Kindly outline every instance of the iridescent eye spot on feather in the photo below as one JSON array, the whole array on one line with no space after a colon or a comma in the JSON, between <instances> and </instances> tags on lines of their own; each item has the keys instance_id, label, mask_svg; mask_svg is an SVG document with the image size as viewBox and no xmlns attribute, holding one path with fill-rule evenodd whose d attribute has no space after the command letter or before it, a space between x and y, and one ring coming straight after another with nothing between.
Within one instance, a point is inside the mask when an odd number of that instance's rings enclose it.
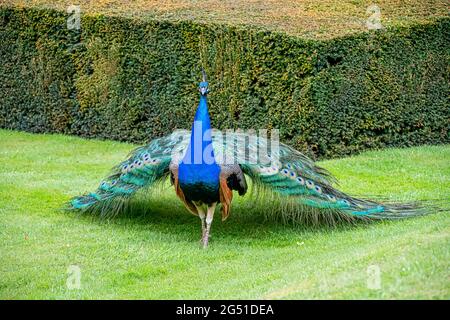
<instances>
[{"instance_id":1,"label":"iridescent eye spot on feather","mask_svg":"<svg viewBox=\"0 0 450 320\"><path fill-rule=\"evenodd\" d=\"M152 159L151 162L152 165L155 165L159 163L159 160L157 159Z\"/></svg>"},{"instance_id":2,"label":"iridescent eye spot on feather","mask_svg":"<svg viewBox=\"0 0 450 320\"><path fill-rule=\"evenodd\" d=\"M111 183L112 186L115 186L117 184L117 180L112 180Z\"/></svg>"},{"instance_id":3,"label":"iridescent eye spot on feather","mask_svg":"<svg viewBox=\"0 0 450 320\"><path fill-rule=\"evenodd\" d=\"M285 169L284 168L281 172L282 175L287 176L289 175L289 170Z\"/></svg>"},{"instance_id":4,"label":"iridescent eye spot on feather","mask_svg":"<svg viewBox=\"0 0 450 320\"><path fill-rule=\"evenodd\" d=\"M314 187L314 182L310 180L307 180L306 183L307 188L309 189L313 189Z\"/></svg>"},{"instance_id":5,"label":"iridescent eye spot on feather","mask_svg":"<svg viewBox=\"0 0 450 320\"><path fill-rule=\"evenodd\" d=\"M350 202L347 200L346 199L342 199L342 201L345 205L350 206Z\"/></svg>"},{"instance_id":6,"label":"iridescent eye spot on feather","mask_svg":"<svg viewBox=\"0 0 450 320\"><path fill-rule=\"evenodd\" d=\"M127 173L129 169L129 168L128 164L124 164L126 165L123 165L121 170L123 174L124 173Z\"/></svg>"},{"instance_id":7,"label":"iridescent eye spot on feather","mask_svg":"<svg viewBox=\"0 0 450 320\"><path fill-rule=\"evenodd\" d=\"M297 176L295 172L291 171L289 177L292 179L296 179Z\"/></svg>"},{"instance_id":8,"label":"iridescent eye spot on feather","mask_svg":"<svg viewBox=\"0 0 450 320\"><path fill-rule=\"evenodd\" d=\"M315 187L315 191L320 194L322 194L322 188L321 187L316 185Z\"/></svg>"},{"instance_id":9,"label":"iridescent eye spot on feather","mask_svg":"<svg viewBox=\"0 0 450 320\"><path fill-rule=\"evenodd\" d=\"M276 161L273 163L273 167L277 168L277 170L280 170L282 167L283 166L281 162L280 161Z\"/></svg>"},{"instance_id":10,"label":"iridescent eye spot on feather","mask_svg":"<svg viewBox=\"0 0 450 320\"><path fill-rule=\"evenodd\" d=\"M289 164L286 164L286 166L288 169L292 169L292 168L291 164L287 163Z\"/></svg>"},{"instance_id":11,"label":"iridescent eye spot on feather","mask_svg":"<svg viewBox=\"0 0 450 320\"><path fill-rule=\"evenodd\" d=\"M303 178L299 176L299 178L298 176L296 180L302 185L306 184L305 183L304 179Z\"/></svg>"},{"instance_id":12,"label":"iridescent eye spot on feather","mask_svg":"<svg viewBox=\"0 0 450 320\"><path fill-rule=\"evenodd\" d=\"M273 175L277 173L278 173L279 169L275 167L260 167L262 168L258 170L262 173L260 174L269 175Z\"/></svg>"},{"instance_id":13,"label":"iridescent eye spot on feather","mask_svg":"<svg viewBox=\"0 0 450 320\"><path fill-rule=\"evenodd\" d=\"M337 200L335 196L327 194L328 195L326 195L328 199L332 202L336 202Z\"/></svg>"},{"instance_id":14,"label":"iridescent eye spot on feather","mask_svg":"<svg viewBox=\"0 0 450 320\"><path fill-rule=\"evenodd\" d=\"M260 170L264 170L260 172L265 175L273 175L278 173L279 169L275 167L268 167Z\"/></svg>"}]
</instances>

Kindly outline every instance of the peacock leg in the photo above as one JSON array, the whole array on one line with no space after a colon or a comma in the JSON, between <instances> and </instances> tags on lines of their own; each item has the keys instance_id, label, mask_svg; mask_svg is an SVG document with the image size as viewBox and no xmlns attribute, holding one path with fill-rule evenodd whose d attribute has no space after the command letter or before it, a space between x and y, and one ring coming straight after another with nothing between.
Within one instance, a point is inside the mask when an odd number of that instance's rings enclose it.
<instances>
[{"instance_id":1,"label":"peacock leg","mask_svg":"<svg viewBox=\"0 0 450 320\"><path fill-rule=\"evenodd\" d=\"M214 203L207 207L206 224L206 228L205 233L203 239L203 248L207 248L209 239L210 229L213 219L215 208L217 204L218 203Z\"/></svg>"},{"instance_id":2,"label":"peacock leg","mask_svg":"<svg viewBox=\"0 0 450 320\"><path fill-rule=\"evenodd\" d=\"M206 215L203 207L201 204L197 204L193 203L196 207L198 214L199 218L201 219L202 231L202 239L201 237L200 242L202 245L204 240L206 229Z\"/></svg>"}]
</instances>

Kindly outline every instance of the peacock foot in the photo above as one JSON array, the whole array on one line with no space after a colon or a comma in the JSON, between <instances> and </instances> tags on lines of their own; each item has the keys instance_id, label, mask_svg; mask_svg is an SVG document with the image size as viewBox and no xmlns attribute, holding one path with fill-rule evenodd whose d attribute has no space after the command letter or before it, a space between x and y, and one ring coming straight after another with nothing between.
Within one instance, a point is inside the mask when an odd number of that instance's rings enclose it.
<instances>
[{"instance_id":1,"label":"peacock foot","mask_svg":"<svg viewBox=\"0 0 450 320\"><path fill-rule=\"evenodd\" d=\"M209 236L206 234L205 234L200 241L200 245L202 245L205 250L208 246L209 240Z\"/></svg>"}]
</instances>

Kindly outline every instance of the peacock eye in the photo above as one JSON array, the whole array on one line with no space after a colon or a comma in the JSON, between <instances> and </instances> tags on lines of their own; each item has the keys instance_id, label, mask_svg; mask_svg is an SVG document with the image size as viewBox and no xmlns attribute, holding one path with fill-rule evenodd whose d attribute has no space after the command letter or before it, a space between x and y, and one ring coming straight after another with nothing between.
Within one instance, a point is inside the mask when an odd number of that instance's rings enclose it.
<instances>
[{"instance_id":1,"label":"peacock eye","mask_svg":"<svg viewBox=\"0 0 450 320\"><path fill-rule=\"evenodd\" d=\"M314 183L310 180L308 180L307 179L306 184L309 189L312 189L314 187Z\"/></svg>"}]
</instances>

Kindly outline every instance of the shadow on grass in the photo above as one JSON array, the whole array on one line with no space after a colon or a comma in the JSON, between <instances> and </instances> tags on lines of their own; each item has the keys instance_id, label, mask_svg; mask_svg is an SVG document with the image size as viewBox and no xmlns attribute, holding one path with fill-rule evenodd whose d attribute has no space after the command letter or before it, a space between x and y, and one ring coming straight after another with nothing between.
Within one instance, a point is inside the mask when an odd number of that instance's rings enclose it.
<instances>
[{"instance_id":1,"label":"shadow on grass","mask_svg":"<svg viewBox=\"0 0 450 320\"><path fill-rule=\"evenodd\" d=\"M281 247L291 245L294 237L309 238L319 233L334 232L343 232L352 230L356 228L365 227L378 222L355 221L351 222L339 221L332 225L322 221L315 224L304 224L284 221L279 217L274 216L266 217L264 204L251 202L247 198L246 201L239 201L233 205L231 214L227 220L221 221L220 206L216 211L212 227L212 239L226 239L226 243L237 242L255 246L260 245ZM177 198L165 195L161 197L141 198L135 199L120 213L116 216L111 218L103 218L96 212L86 212L83 216L88 219L93 219L94 223L101 223L105 221L124 228L137 228L141 230L150 230L167 236L177 241L188 242L200 240L201 227L199 218L188 212Z\"/></svg>"}]
</instances>

